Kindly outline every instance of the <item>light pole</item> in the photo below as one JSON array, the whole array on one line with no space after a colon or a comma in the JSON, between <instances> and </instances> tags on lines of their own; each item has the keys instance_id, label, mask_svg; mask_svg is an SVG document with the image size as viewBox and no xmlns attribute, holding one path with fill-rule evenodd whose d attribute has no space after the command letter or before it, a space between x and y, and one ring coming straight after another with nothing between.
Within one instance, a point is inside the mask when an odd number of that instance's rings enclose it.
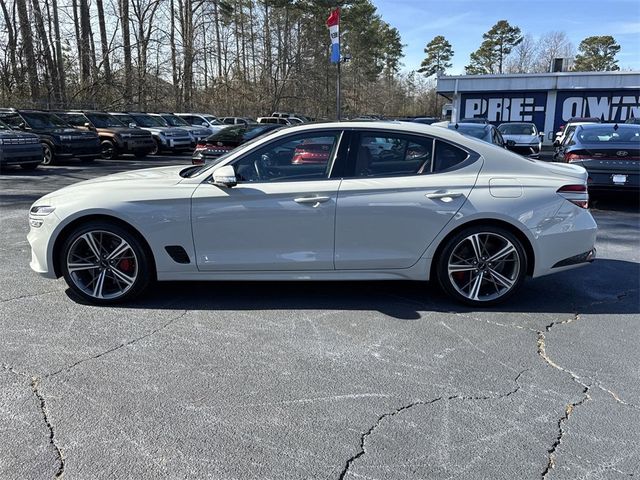
<instances>
[{"instance_id":1,"label":"light pole","mask_svg":"<svg viewBox=\"0 0 640 480\"><path fill-rule=\"evenodd\" d=\"M337 95L337 110L336 116L338 121L342 120L341 119L341 63L345 63L350 62L352 58L351 54L346 54L343 56L341 56L340 60L337 64L337 87L336 91Z\"/></svg>"}]
</instances>

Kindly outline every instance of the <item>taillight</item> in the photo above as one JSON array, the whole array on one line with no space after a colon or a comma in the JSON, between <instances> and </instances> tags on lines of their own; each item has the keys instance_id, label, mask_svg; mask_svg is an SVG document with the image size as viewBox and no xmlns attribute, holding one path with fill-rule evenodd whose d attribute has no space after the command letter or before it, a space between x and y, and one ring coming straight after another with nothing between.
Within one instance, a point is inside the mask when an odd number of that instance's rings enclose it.
<instances>
[{"instance_id":1,"label":"taillight","mask_svg":"<svg viewBox=\"0 0 640 480\"><path fill-rule=\"evenodd\" d=\"M575 162L583 160L587 160L591 158L590 156L576 154L574 153L565 153L565 161L571 163L571 162Z\"/></svg>"},{"instance_id":2,"label":"taillight","mask_svg":"<svg viewBox=\"0 0 640 480\"><path fill-rule=\"evenodd\" d=\"M588 208L588 193L587 186L583 184L571 184L569 185L565 185L561 187L557 190L557 193L570 202L584 209Z\"/></svg>"},{"instance_id":3,"label":"taillight","mask_svg":"<svg viewBox=\"0 0 640 480\"><path fill-rule=\"evenodd\" d=\"M206 149L206 144L204 144L198 143L195 148L197 150L201 150Z\"/></svg>"}]
</instances>

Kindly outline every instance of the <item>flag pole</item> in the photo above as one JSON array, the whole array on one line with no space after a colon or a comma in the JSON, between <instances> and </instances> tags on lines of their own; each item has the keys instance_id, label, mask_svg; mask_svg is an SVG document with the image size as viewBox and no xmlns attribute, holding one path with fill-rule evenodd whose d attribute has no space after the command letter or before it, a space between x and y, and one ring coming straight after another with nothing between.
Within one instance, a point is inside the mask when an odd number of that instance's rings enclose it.
<instances>
[{"instance_id":1,"label":"flag pole","mask_svg":"<svg viewBox=\"0 0 640 480\"><path fill-rule=\"evenodd\" d=\"M338 121L342 120L341 119L341 59L339 59L337 65L337 84L336 88L337 102L337 111L336 116Z\"/></svg>"}]
</instances>

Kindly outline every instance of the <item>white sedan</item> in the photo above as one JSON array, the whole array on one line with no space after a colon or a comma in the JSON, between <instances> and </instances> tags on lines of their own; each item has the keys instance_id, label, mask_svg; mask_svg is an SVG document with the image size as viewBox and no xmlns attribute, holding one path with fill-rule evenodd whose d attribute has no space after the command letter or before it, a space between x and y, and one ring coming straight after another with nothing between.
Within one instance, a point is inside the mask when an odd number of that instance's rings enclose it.
<instances>
[{"instance_id":1,"label":"white sedan","mask_svg":"<svg viewBox=\"0 0 640 480\"><path fill-rule=\"evenodd\" d=\"M248 143L202 167L162 167L122 173L78 183L46 195L34 203L29 213L32 269L48 278L64 277L71 289L85 300L102 305L136 297L154 280L434 280L456 300L476 306L487 306L505 300L515 292L527 276L537 277L587 264L595 258L596 223L587 208L587 173L582 167L535 161L453 131L425 125L387 122L344 122L303 125L282 129Z\"/></svg>"}]
</instances>

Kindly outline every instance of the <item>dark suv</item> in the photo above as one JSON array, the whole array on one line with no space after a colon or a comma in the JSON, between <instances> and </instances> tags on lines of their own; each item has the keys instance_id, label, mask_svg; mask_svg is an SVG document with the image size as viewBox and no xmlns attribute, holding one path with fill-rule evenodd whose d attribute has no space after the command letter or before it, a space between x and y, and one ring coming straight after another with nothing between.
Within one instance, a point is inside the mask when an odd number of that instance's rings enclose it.
<instances>
[{"instance_id":1,"label":"dark suv","mask_svg":"<svg viewBox=\"0 0 640 480\"><path fill-rule=\"evenodd\" d=\"M0 121L0 167L7 165L19 165L24 169L31 170L37 168L41 162L43 156L42 147L39 137L34 134L17 131L12 129L6 124Z\"/></svg>"},{"instance_id":2,"label":"dark suv","mask_svg":"<svg viewBox=\"0 0 640 480\"><path fill-rule=\"evenodd\" d=\"M86 132L73 127L53 113L33 110L0 109L0 119L12 128L38 134L43 147L43 164L51 164L60 159L67 158L77 158L89 161L99 157L101 153L100 141L96 132Z\"/></svg>"},{"instance_id":3,"label":"dark suv","mask_svg":"<svg viewBox=\"0 0 640 480\"><path fill-rule=\"evenodd\" d=\"M137 158L143 158L155 149L155 143L151 134L144 130L137 128L130 128L126 126L115 117L107 113L94 111L71 111L57 113L61 118L70 124L78 128L97 132L100 139L102 151L102 157L106 159L114 159L125 154L133 154Z\"/></svg>"}]
</instances>

